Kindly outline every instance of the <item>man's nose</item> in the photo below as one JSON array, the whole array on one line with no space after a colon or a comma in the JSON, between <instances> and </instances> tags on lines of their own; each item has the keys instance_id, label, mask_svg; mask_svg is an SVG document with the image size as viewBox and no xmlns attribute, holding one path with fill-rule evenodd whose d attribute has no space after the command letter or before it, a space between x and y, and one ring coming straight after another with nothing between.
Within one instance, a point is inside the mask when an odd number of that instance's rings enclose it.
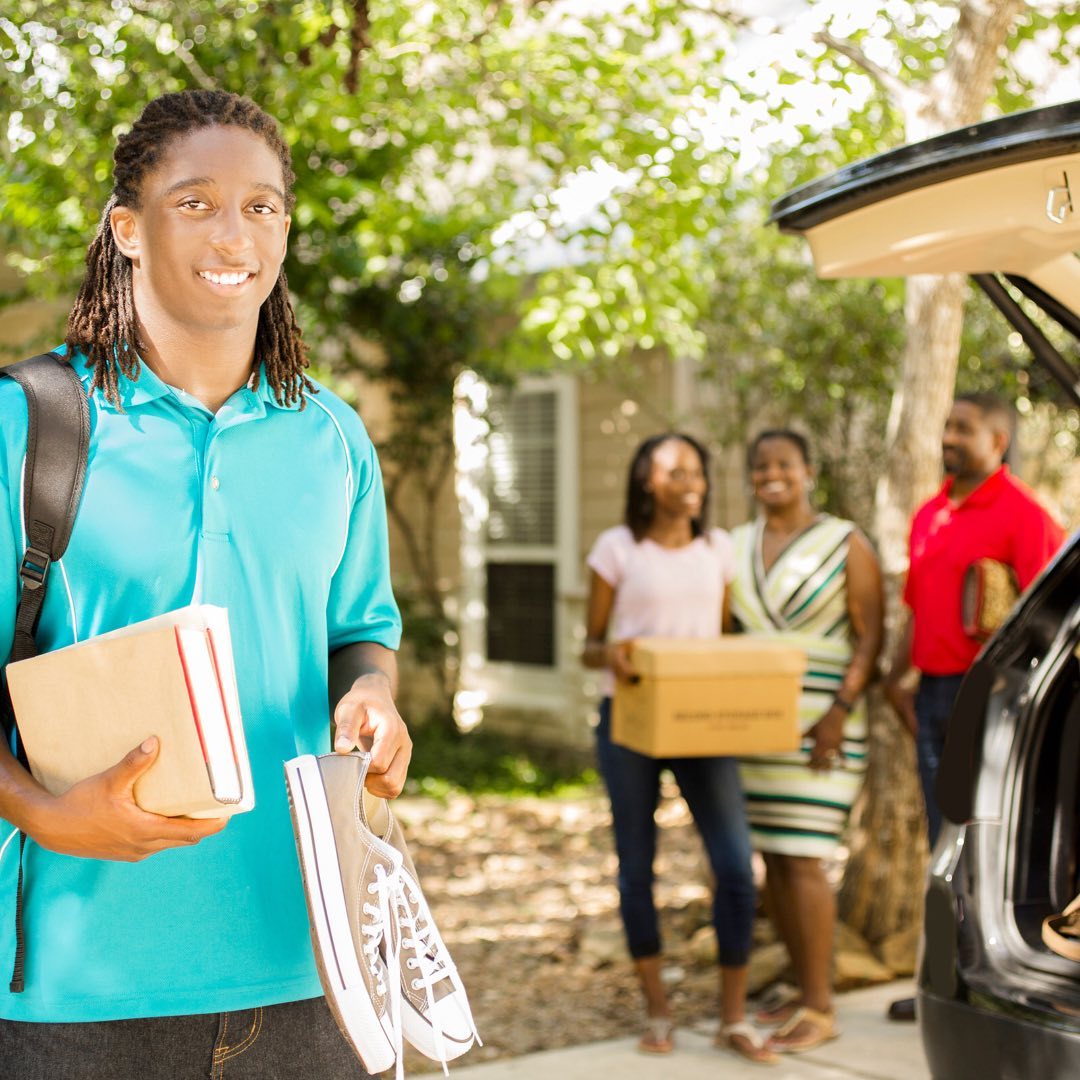
<instances>
[{"instance_id":1,"label":"man's nose","mask_svg":"<svg viewBox=\"0 0 1080 1080\"><path fill-rule=\"evenodd\" d=\"M250 248L253 242L249 229L249 224L241 208L224 209L217 219L217 226L212 239L214 246L220 251L227 254L238 254Z\"/></svg>"}]
</instances>

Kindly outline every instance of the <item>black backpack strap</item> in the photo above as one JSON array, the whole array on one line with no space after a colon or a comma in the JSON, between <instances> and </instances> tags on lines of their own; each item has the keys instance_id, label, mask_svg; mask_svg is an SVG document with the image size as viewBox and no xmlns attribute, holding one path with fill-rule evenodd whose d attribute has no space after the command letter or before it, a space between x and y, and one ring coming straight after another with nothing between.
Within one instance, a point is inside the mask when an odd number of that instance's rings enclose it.
<instances>
[{"instance_id":1,"label":"black backpack strap","mask_svg":"<svg viewBox=\"0 0 1080 1080\"><path fill-rule=\"evenodd\" d=\"M65 553L79 505L86 472L90 434L89 405L80 380L72 366L54 353L48 352L0 369L0 375L11 376L24 390L28 413L27 449L24 482L24 518L28 545L18 569L21 586L11 658L13 662L38 655L34 637L44 600L49 567ZM21 834L15 918L16 951L9 991L17 994L24 990L25 942L23 930L23 895L25 834ZM18 748L20 759L26 764L20 741Z\"/></svg>"},{"instance_id":2,"label":"black backpack strap","mask_svg":"<svg viewBox=\"0 0 1080 1080\"><path fill-rule=\"evenodd\" d=\"M29 415L24 490L24 516L28 545L20 565L19 575L22 586L17 613L11 660L19 660L38 655L34 636L42 607L49 568L65 552L75 520L86 472L90 430L88 401L81 382L73 367L54 353L46 353L0 369L0 373L16 380L24 390Z\"/></svg>"}]
</instances>

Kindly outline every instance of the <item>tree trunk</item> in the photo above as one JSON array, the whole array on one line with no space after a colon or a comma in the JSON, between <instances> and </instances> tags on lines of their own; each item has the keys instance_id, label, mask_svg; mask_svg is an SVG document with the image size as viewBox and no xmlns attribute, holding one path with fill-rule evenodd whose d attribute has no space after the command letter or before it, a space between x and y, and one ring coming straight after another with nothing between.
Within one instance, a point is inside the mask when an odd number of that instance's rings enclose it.
<instances>
[{"instance_id":1,"label":"tree trunk","mask_svg":"<svg viewBox=\"0 0 1080 1080\"><path fill-rule=\"evenodd\" d=\"M966 285L961 275L938 278L917 275L908 281L906 303L907 340L887 428L888 468L876 491L875 534L886 577L887 642L885 657L890 656L903 611L899 593L907 563L907 536L912 513L940 482L940 440L955 386ZM866 787L851 819L850 854L839 899L841 916L874 944L921 919L922 890L912 885L924 879L926 855L924 816L911 739L878 694L870 694L870 752ZM904 111L906 137L913 142L976 121L983 116L1009 30L1024 5L1023 0L962 0L946 66L919 89L906 87L895 103ZM849 46L843 52L858 60L857 50Z\"/></svg>"}]
</instances>

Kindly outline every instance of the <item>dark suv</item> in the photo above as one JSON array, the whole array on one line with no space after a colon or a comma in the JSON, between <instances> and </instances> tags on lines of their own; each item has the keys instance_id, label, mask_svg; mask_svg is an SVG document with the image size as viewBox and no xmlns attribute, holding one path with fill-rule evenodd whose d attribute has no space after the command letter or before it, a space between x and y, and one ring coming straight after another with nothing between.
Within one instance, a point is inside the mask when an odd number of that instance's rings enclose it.
<instances>
[{"instance_id":1,"label":"dark suv","mask_svg":"<svg viewBox=\"0 0 1080 1080\"><path fill-rule=\"evenodd\" d=\"M932 858L926 898L924 944L918 979L918 1015L931 1074L939 1080L1080 1078L1080 963L1056 954L1042 943L1041 923L1080 893L1080 532L1024 594L999 632L987 643L963 682L950 722L937 790L947 822ZM1025 313L1018 293L1064 328L1074 360L1080 332L1080 101L1010 115L877 156L794 191L776 203L771 217L782 229L808 238L818 272L825 277L899 276L920 273L968 272L1012 324L1073 405L1080 405L1080 374Z\"/></svg>"}]
</instances>

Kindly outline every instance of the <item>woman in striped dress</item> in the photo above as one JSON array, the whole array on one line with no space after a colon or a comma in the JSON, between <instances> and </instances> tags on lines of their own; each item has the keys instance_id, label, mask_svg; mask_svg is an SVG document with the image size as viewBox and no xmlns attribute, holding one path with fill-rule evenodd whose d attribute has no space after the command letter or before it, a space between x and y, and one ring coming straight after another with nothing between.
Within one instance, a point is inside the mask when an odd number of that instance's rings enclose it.
<instances>
[{"instance_id":1,"label":"woman in striped dress","mask_svg":"<svg viewBox=\"0 0 1080 1080\"><path fill-rule=\"evenodd\" d=\"M766 893L772 918L791 956L801 994L797 1001L757 1017L761 1022L779 1024L769 1048L788 1053L810 1049L838 1034L833 1011L831 978L836 902L821 861L835 852L866 770L867 724L861 696L875 669L883 635L883 604L880 567L869 543L851 522L818 512L811 504L812 474L808 444L802 436L786 429L762 432L752 444L748 457L750 481L761 513L755 521L732 531L737 561L725 629L771 637L803 648L809 660L800 698L801 750L743 760L742 774L754 846L763 853L767 870Z\"/></svg>"}]
</instances>

